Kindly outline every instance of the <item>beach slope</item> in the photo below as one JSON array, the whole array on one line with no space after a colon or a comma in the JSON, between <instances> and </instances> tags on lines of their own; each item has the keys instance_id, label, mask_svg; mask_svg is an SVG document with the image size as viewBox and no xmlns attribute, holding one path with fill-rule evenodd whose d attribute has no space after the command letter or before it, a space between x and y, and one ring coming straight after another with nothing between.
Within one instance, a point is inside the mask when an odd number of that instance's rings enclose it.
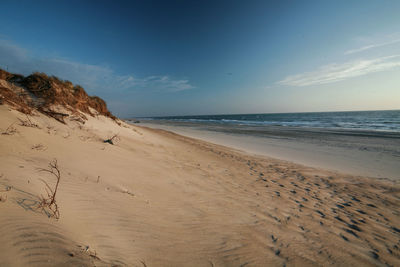
<instances>
[{"instance_id":1,"label":"beach slope","mask_svg":"<svg viewBox=\"0 0 400 267\"><path fill-rule=\"evenodd\" d=\"M67 119L65 124L38 112L28 116L7 105L0 105L0 194L2 201L0 205L0 266L267 266L317 266L322 265L349 266L395 266L400 264L400 231L399 226L400 186L388 180L377 180L338 174L264 157L258 157L228 148L164 131L129 125L101 115L88 116L86 123ZM46 195L46 183L53 189L56 182L54 175L44 171L56 159L61 176L56 198L60 218L48 217L51 213L38 207L41 195ZM117 133L113 144L103 142ZM29 119L31 125L24 124Z\"/></svg>"}]
</instances>

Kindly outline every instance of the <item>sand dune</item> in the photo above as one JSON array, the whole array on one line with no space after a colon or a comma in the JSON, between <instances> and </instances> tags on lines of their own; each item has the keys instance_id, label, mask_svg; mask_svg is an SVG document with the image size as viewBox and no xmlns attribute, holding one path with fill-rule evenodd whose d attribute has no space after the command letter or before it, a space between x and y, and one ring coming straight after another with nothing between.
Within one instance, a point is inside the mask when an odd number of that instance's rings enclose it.
<instances>
[{"instance_id":1,"label":"sand dune","mask_svg":"<svg viewBox=\"0 0 400 267\"><path fill-rule=\"evenodd\" d=\"M162 131L115 122L103 116L91 117L84 125L76 121L67 121L66 125L40 114L29 117L38 127L20 126L18 118L25 120L25 115L0 104L0 128L3 133L13 122L16 132L0 135L0 196L4 201L0 203L0 266L315 266L400 266L400 184L387 180L377 180L329 172L269 158L250 155L233 149ZM40 195L45 193L43 179L51 185L56 182L52 176L37 170L46 167L53 159L57 159L62 174L57 199L60 212L60 219L49 218L37 206ZM102 141L117 133L120 139L114 146Z\"/></svg>"}]
</instances>

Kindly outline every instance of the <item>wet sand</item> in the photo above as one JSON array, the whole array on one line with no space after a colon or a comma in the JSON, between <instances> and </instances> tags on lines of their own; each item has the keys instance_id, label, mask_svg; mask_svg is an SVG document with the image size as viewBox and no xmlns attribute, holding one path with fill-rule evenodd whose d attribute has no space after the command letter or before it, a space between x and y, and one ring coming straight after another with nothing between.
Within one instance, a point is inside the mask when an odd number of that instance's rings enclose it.
<instances>
[{"instance_id":1,"label":"wet sand","mask_svg":"<svg viewBox=\"0 0 400 267\"><path fill-rule=\"evenodd\" d=\"M340 130L332 130L324 129L274 126L262 127L224 125L212 124L203 124L183 122L157 121L148 121L142 120L140 125L166 130L203 140L231 147L255 154L268 156L314 167L356 175L381 178L400 179L400 133Z\"/></svg>"}]
</instances>

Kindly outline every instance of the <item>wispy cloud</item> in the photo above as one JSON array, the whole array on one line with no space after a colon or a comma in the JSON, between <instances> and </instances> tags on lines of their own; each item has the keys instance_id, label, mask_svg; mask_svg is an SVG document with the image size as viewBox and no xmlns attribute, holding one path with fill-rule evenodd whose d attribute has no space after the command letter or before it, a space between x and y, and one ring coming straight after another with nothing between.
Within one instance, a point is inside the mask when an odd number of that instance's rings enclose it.
<instances>
[{"instance_id":1,"label":"wispy cloud","mask_svg":"<svg viewBox=\"0 0 400 267\"><path fill-rule=\"evenodd\" d=\"M0 67L7 68L11 71L27 75L34 71L38 71L57 76L63 79L66 79L84 86L91 93L97 93L102 91L131 90L149 90L159 92L178 92L194 88L187 79L174 79L167 75L143 77L137 77L133 74L125 75L118 74L111 68L107 66L101 66L82 63L60 58L38 58L33 56L30 52L11 42L4 40L0 40Z\"/></svg>"},{"instance_id":2,"label":"wispy cloud","mask_svg":"<svg viewBox=\"0 0 400 267\"><path fill-rule=\"evenodd\" d=\"M381 47L398 43L400 43L400 39L398 39L394 40L385 42L378 43L364 46L359 48L346 51L345 54L346 55L362 52L367 50L376 48Z\"/></svg>"},{"instance_id":3,"label":"wispy cloud","mask_svg":"<svg viewBox=\"0 0 400 267\"><path fill-rule=\"evenodd\" d=\"M157 90L165 90L173 92L177 92L187 90L194 88L189 82L188 80L176 80L172 79L168 76L150 76L140 81L140 83L144 85L149 86Z\"/></svg>"},{"instance_id":4,"label":"wispy cloud","mask_svg":"<svg viewBox=\"0 0 400 267\"><path fill-rule=\"evenodd\" d=\"M332 64L324 66L315 71L289 76L277 83L281 85L298 86L306 86L324 84L336 82L359 76L365 75L370 73L391 70L400 66L400 55L389 56L366 60L357 60L339 64Z\"/></svg>"}]
</instances>

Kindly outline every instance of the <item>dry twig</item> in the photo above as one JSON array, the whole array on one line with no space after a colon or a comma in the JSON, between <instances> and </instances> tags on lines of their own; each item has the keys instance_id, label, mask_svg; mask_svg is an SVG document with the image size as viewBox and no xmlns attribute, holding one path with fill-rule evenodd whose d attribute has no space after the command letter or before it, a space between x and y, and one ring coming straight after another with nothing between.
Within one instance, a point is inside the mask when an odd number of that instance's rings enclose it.
<instances>
[{"instance_id":1,"label":"dry twig","mask_svg":"<svg viewBox=\"0 0 400 267\"><path fill-rule=\"evenodd\" d=\"M119 134L116 134L114 135L110 138L103 141L104 143L108 143L112 145L114 145L115 140L116 141L119 141L120 139L118 135Z\"/></svg>"},{"instance_id":2,"label":"dry twig","mask_svg":"<svg viewBox=\"0 0 400 267\"><path fill-rule=\"evenodd\" d=\"M5 135L12 135L16 133L17 133L17 129L13 126L15 123L15 122L11 124L7 127L7 129L0 134Z\"/></svg>"},{"instance_id":3,"label":"dry twig","mask_svg":"<svg viewBox=\"0 0 400 267\"><path fill-rule=\"evenodd\" d=\"M27 120L23 120L18 118L20 122L20 126L30 127L34 128L38 128L40 129L39 125L38 125L34 123L29 119L28 115L26 115Z\"/></svg>"},{"instance_id":4,"label":"dry twig","mask_svg":"<svg viewBox=\"0 0 400 267\"><path fill-rule=\"evenodd\" d=\"M54 189L51 188L47 182L42 179L41 180L45 185L46 192L47 194L47 198L42 195L41 195L39 204L37 208L43 210L49 217L53 217L57 219L59 219L60 214L59 211L58 206L56 202L56 195L61 177L61 175L56 158L53 161L48 164L49 168L47 169L42 168L38 170L40 171L49 173L57 179L56 185L55 185Z\"/></svg>"},{"instance_id":5,"label":"dry twig","mask_svg":"<svg viewBox=\"0 0 400 267\"><path fill-rule=\"evenodd\" d=\"M36 144L32 146L31 149L36 150L40 150L44 151L48 148L46 147L42 144Z\"/></svg>"}]
</instances>

